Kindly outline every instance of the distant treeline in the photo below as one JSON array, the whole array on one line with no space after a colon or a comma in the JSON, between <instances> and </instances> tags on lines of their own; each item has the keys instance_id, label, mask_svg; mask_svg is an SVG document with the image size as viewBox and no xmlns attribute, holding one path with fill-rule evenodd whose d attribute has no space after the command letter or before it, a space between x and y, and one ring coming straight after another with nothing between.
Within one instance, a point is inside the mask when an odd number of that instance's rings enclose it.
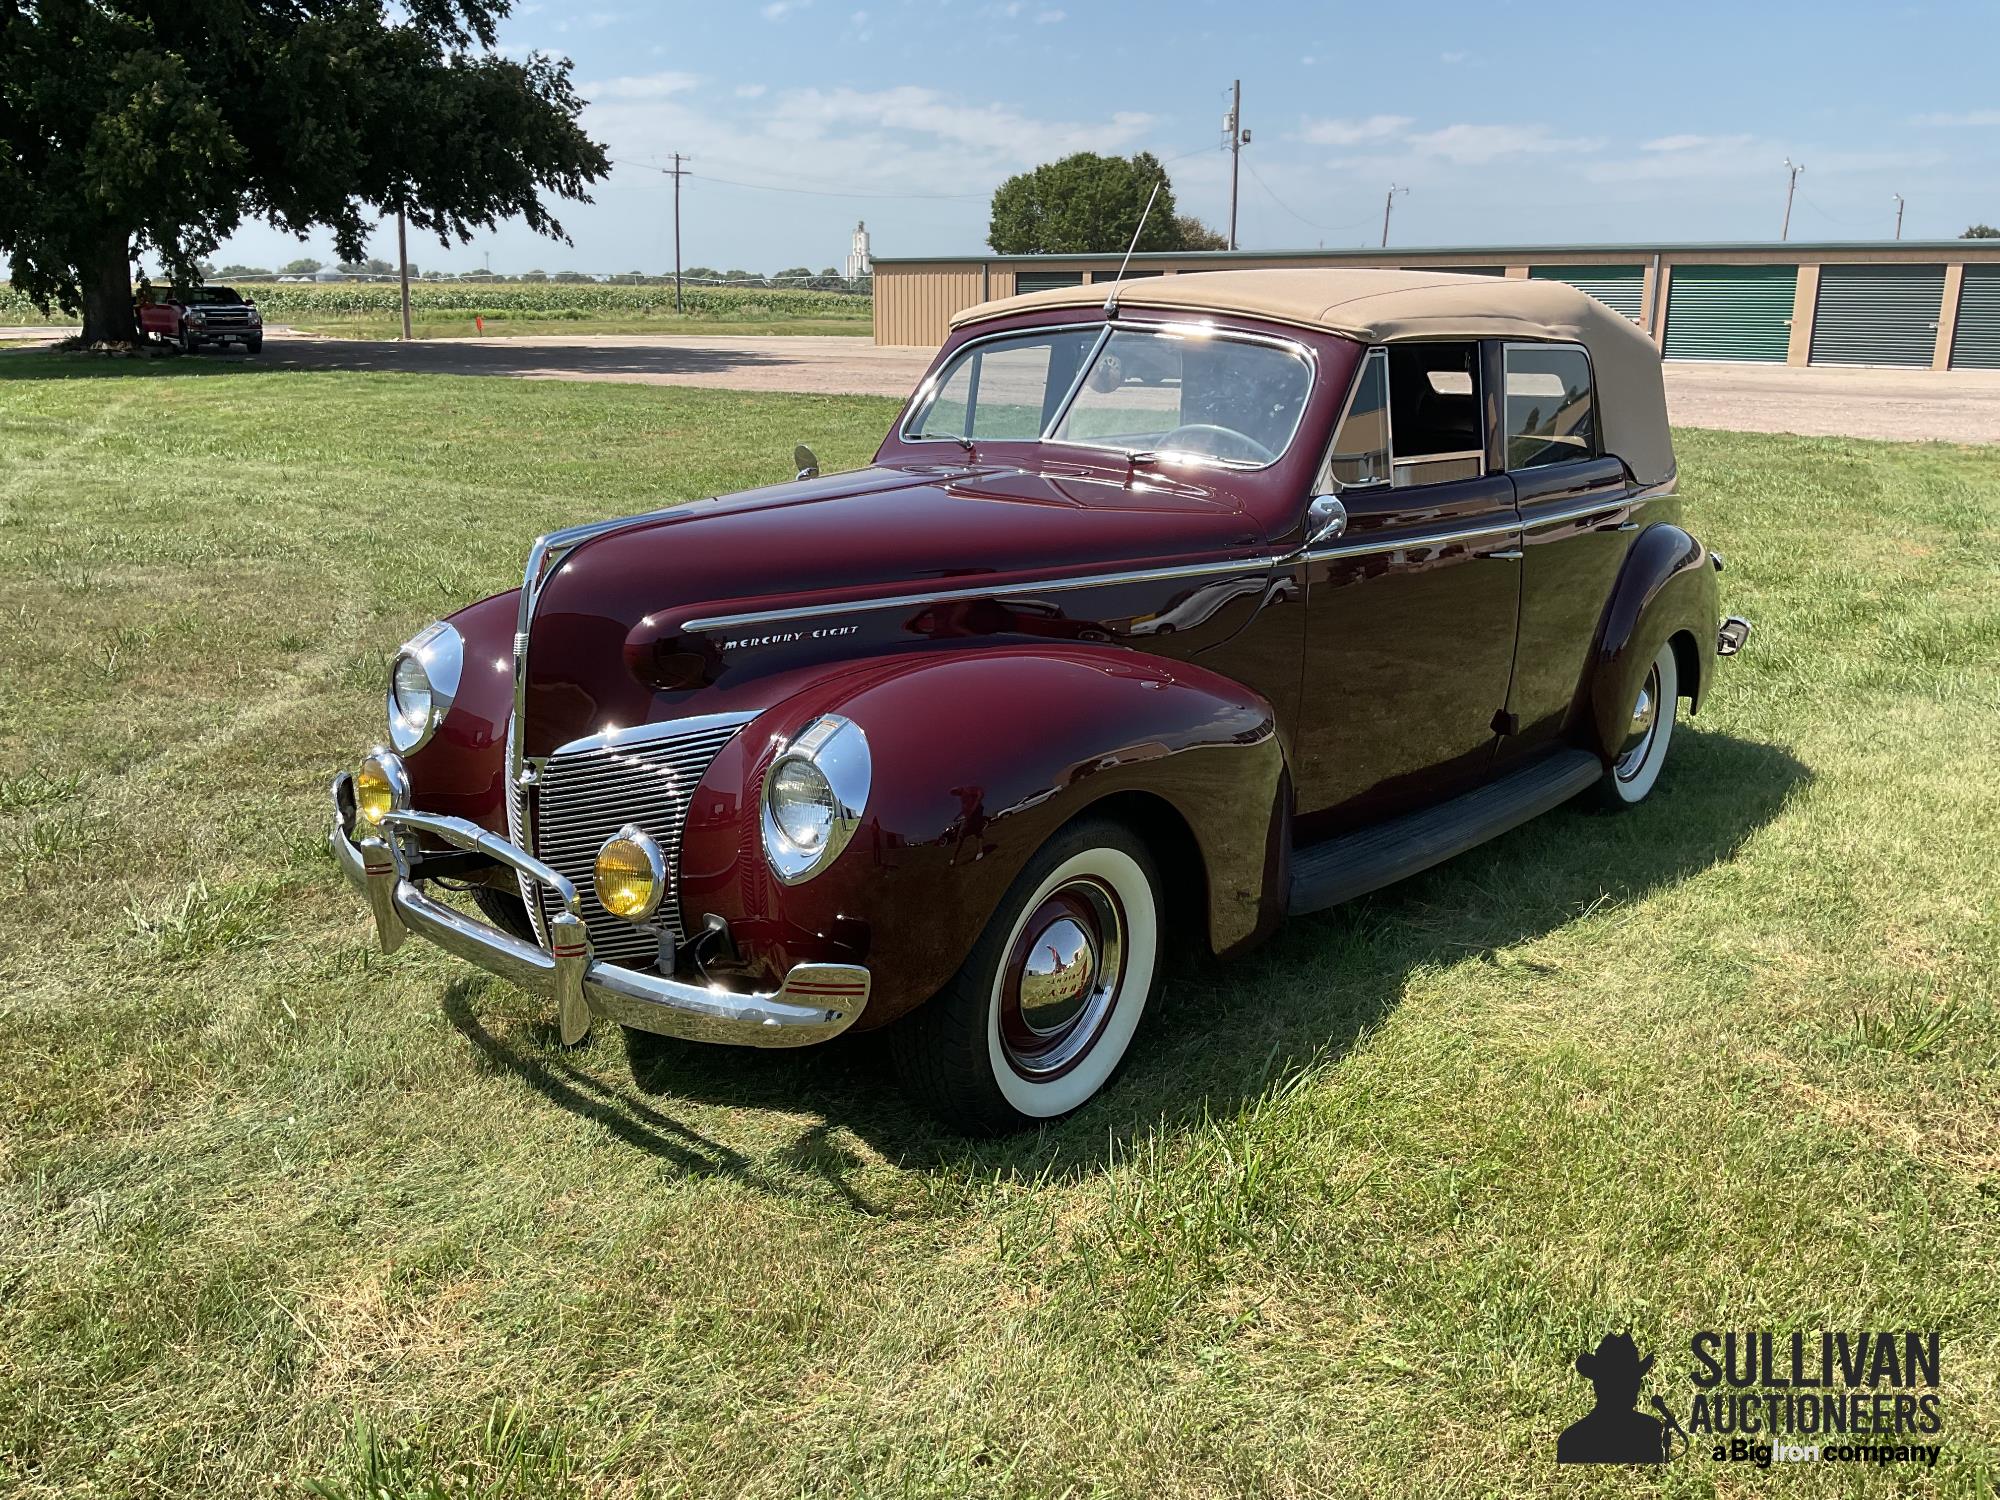
<instances>
[{"instance_id":1,"label":"distant treeline","mask_svg":"<svg viewBox=\"0 0 2000 1500\"><path fill-rule=\"evenodd\" d=\"M597 314L648 315L674 311L674 290L670 277L665 284L547 283L447 281L411 283L412 308L505 318L566 318ZM689 314L727 317L786 316L867 316L873 300L864 294L787 287L685 285L682 303ZM392 313L400 307L399 288L395 283L355 282L257 284L253 296L268 316ZM0 319L39 316L28 300L9 285L0 284Z\"/></svg>"}]
</instances>

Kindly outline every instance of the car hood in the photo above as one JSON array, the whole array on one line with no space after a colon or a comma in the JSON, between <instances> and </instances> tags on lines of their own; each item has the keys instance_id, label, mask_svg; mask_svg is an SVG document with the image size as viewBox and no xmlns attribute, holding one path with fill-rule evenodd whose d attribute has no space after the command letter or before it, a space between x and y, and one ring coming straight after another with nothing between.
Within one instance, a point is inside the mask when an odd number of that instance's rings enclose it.
<instances>
[{"instance_id":1,"label":"car hood","mask_svg":"<svg viewBox=\"0 0 2000 1500\"><path fill-rule=\"evenodd\" d=\"M1055 464L1035 469L968 464L960 466L877 466L674 507L588 537L557 560L537 599L530 635L523 729L523 751L543 756L572 739L664 716L663 695L677 701L697 688L735 699L756 672L724 663L725 647L753 626L688 629L691 622L994 585L1261 553L1264 539L1234 500L1200 483L1143 470L1136 475ZM673 684L654 669L664 659L707 665L699 680Z\"/></svg>"}]
</instances>

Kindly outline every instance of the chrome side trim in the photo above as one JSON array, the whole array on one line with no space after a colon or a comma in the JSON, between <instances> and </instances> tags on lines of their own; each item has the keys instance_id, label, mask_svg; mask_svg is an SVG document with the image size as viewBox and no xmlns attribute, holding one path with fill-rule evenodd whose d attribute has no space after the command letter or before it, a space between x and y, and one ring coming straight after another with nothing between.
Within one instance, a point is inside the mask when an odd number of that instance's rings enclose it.
<instances>
[{"instance_id":1,"label":"chrome side trim","mask_svg":"<svg viewBox=\"0 0 2000 1500\"><path fill-rule=\"evenodd\" d=\"M1407 550L1422 550L1490 536L1514 533L1521 529L1519 521L1511 518L1506 521L1475 526L1377 539L1364 539L1334 547L1309 550L1303 554L1303 561L1314 562L1335 558L1355 557Z\"/></svg>"},{"instance_id":2,"label":"chrome side trim","mask_svg":"<svg viewBox=\"0 0 2000 1500\"><path fill-rule=\"evenodd\" d=\"M757 711L741 711L670 719L626 728L613 728L564 743L554 752L554 756L566 756L574 753L608 749L626 749L660 740L698 735L718 729L738 727L758 716Z\"/></svg>"},{"instance_id":3,"label":"chrome side trim","mask_svg":"<svg viewBox=\"0 0 2000 1500\"><path fill-rule=\"evenodd\" d=\"M1264 555L1245 559L1060 578L988 583L972 587L890 596L879 596L783 609L699 618L683 623L681 630L705 632L881 609L907 608L966 599L1017 597L1021 595L1268 570L1283 560L1277 556Z\"/></svg>"},{"instance_id":4,"label":"chrome side trim","mask_svg":"<svg viewBox=\"0 0 2000 1500\"><path fill-rule=\"evenodd\" d=\"M1667 498L1672 492L1661 495L1628 495L1581 505L1574 505L1557 512L1545 514L1530 514L1524 510L1522 523L1525 529L1532 530L1539 527L1564 523L1595 514L1635 509L1653 500Z\"/></svg>"}]
</instances>

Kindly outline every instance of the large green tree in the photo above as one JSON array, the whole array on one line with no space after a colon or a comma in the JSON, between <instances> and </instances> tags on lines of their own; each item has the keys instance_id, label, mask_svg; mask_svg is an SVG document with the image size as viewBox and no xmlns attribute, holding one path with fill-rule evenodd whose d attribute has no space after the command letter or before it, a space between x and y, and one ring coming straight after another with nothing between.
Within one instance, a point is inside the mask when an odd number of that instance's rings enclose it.
<instances>
[{"instance_id":1,"label":"large green tree","mask_svg":"<svg viewBox=\"0 0 2000 1500\"><path fill-rule=\"evenodd\" d=\"M1159 160L1146 151L1124 159L1081 152L1007 179L992 199L989 244L998 254L1074 254L1122 252L1128 247L1156 183L1161 191L1136 245L1139 251L1172 251L1187 248L1170 183Z\"/></svg>"},{"instance_id":2,"label":"large green tree","mask_svg":"<svg viewBox=\"0 0 2000 1500\"><path fill-rule=\"evenodd\" d=\"M585 201L585 187L609 170L603 149L582 132L567 59L503 57L492 50L506 0L233 0L0 0L0 241L17 287L39 303L82 313L86 341L130 339L134 258L145 253L176 283L195 280L196 264L246 219L262 219L291 234L331 228L339 260L361 260L371 222L402 207L411 226L448 244L514 215L548 236L566 238L544 195Z\"/></svg>"}]
</instances>

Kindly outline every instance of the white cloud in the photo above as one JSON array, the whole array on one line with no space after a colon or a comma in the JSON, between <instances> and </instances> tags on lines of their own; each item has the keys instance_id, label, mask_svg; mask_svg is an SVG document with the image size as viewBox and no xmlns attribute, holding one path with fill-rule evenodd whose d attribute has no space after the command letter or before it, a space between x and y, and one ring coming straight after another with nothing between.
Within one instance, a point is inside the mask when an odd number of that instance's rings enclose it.
<instances>
[{"instance_id":1,"label":"white cloud","mask_svg":"<svg viewBox=\"0 0 2000 1500\"><path fill-rule=\"evenodd\" d=\"M1008 159L1045 160L1083 150L1116 150L1138 141L1156 120L1153 115L1123 110L1096 124L1036 120L1004 105L972 106L938 90L908 85L877 91L804 89L785 94L773 112L774 129L799 139L816 139L842 129L904 132L986 152Z\"/></svg>"},{"instance_id":2,"label":"white cloud","mask_svg":"<svg viewBox=\"0 0 2000 1500\"><path fill-rule=\"evenodd\" d=\"M1456 124L1407 137L1407 143L1422 154L1439 157L1456 165L1480 165L1517 155L1596 151L1602 143L1591 138L1557 137L1547 125Z\"/></svg>"},{"instance_id":3,"label":"white cloud","mask_svg":"<svg viewBox=\"0 0 2000 1500\"><path fill-rule=\"evenodd\" d=\"M761 98L768 90L768 86L762 83L740 84L733 89L734 96L741 99L750 100Z\"/></svg>"},{"instance_id":4,"label":"white cloud","mask_svg":"<svg viewBox=\"0 0 2000 1500\"><path fill-rule=\"evenodd\" d=\"M1468 50L1450 50L1440 54L1440 62L1447 65L1455 65L1465 62L1471 56Z\"/></svg>"},{"instance_id":5,"label":"white cloud","mask_svg":"<svg viewBox=\"0 0 2000 1500\"><path fill-rule=\"evenodd\" d=\"M1640 150L1657 153L1676 153L1696 151L1733 151L1750 145L1754 138L1746 134L1715 136L1687 133L1665 136L1641 143Z\"/></svg>"},{"instance_id":6,"label":"white cloud","mask_svg":"<svg viewBox=\"0 0 2000 1500\"><path fill-rule=\"evenodd\" d=\"M1066 18L1066 12L1060 9L1051 8L1039 11L1034 18L1035 25L1050 25L1062 23Z\"/></svg>"},{"instance_id":7,"label":"white cloud","mask_svg":"<svg viewBox=\"0 0 2000 1500\"><path fill-rule=\"evenodd\" d=\"M869 18L869 13L865 10L855 10L849 18L850 25L856 28L865 27Z\"/></svg>"},{"instance_id":8,"label":"white cloud","mask_svg":"<svg viewBox=\"0 0 2000 1500\"><path fill-rule=\"evenodd\" d=\"M1916 116L1912 121L1914 125L1937 127L1981 127L2000 126L2000 109L1980 109L1958 113L1933 113Z\"/></svg>"},{"instance_id":9,"label":"white cloud","mask_svg":"<svg viewBox=\"0 0 2000 1500\"><path fill-rule=\"evenodd\" d=\"M1158 121L1150 114L1129 111L1082 119L1044 118L1006 104L969 101L962 92L907 86L871 91L842 88L777 89L748 84L736 97L759 102L720 110L679 92L640 97L605 95L592 101L583 123L595 138L608 142L611 156L641 160L665 142L694 155L697 192L704 176L741 184L972 200L990 193L1003 177L1079 150L1127 154L1147 141ZM653 190L653 179L641 173L610 189L619 192ZM731 205L763 205L762 193L727 199Z\"/></svg>"},{"instance_id":10,"label":"white cloud","mask_svg":"<svg viewBox=\"0 0 2000 1500\"><path fill-rule=\"evenodd\" d=\"M1310 118L1303 121L1296 139L1311 145L1343 147L1398 137L1413 122L1411 118L1397 115L1377 114L1362 119Z\"/></svg>"},{"instance_id":11,"label":"white cloud","mask_svg":"<svg viewBox=\"0 0 2000 1500\"><path fill-rule=\"evenodd\" d=\"M644 76L626 76L580 84L579 91L586 100L626 100L630 101L660 99L692 89L699 83L696 75L683 72L669 71Z\"/></svg>"},{"instance_id":12,"label":"white cloud","mask_svg":"<svg viewBox=\"0 0 2000 1500\"><path fill-rule=\"evenodd\" d=\"M775 21L781 19L789 13L811 6L812 0L772 0L761 7L761 14L765 19Z\"/></svg>"}]
</instances>

